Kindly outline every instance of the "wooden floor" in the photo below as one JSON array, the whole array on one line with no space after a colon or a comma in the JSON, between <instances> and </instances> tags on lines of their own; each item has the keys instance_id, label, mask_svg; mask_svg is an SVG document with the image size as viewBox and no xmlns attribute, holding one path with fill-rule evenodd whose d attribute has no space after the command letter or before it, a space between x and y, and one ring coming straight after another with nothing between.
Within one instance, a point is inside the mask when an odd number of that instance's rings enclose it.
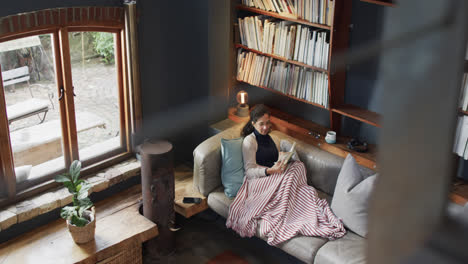
<instances>
[{"instance_id":1,"label":"wooden floor","mask_svg":"<svg viewBox=\"0 0 468 264\"><path fill-rule=\"evenodd\" d=\"M180 214L187 218L188 218L204 210L208 209L207 198L202 195L198 192L194 190L193 185L193 169L185 165L180 165L175 168L175 211ZM201 204L187 204L183 203L183 197L197 197L202 199Z\"/></svg>"}]
</instances>

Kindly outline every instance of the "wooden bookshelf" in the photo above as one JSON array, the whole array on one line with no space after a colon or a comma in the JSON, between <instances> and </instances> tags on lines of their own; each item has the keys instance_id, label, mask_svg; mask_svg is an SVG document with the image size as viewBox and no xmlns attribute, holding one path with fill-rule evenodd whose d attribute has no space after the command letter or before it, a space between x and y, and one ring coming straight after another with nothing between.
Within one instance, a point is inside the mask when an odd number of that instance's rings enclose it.
<instances>
[{"instance_id":1,"label":"wooden bookshelf","mask_svg":"<svg viewBox=\"0 0 468 264\"><path fill-rule=\"evenodd\" d=\"M348 104L335 108L333 108L332 111L340 114L360 121L377 127L381 127L380 123L381 119L381 116L377 113L352 105Z\"/></svg>"},{"instance_id":2,"label":"wooden bookshelf","mask_svg":"<svg viewBox=\"0 0 468 264\"><path fill-rule=\"evenodd\" d=\"M381 116L377 113L356 106L350 105L345 103L345 94L346 72L342 69L335 69L335 54L346 51L349 43L349 26L351 22L351 13L352 5L351 1L335 1L334 13L330 15L332 19L332 26L313 23L304 20L281 15L275 12L264 11L257 8L249 7L242 5L237 5L237 10L242 10L251 12L257 14L265 15L313 27L330 30L328 34L330 47L328 55L328 69L323 69L292 60L279 56L262 52L237 43L234 45L236 49L243 49L249 52L255 53L301 67L321 72L328 75L328 108L319 104L310 102L281 92L273 89L261 86L252 85L270 91L274 93L283 95L295 100L319 107L330 111L330 122L331 130L341 132L342 117L345 116L376 127L380 127ZM393 1L387 0L377 1L371 0L376 3L381 2L387 5L394 5Z\"/></svg>"},{"instance_id":3,"label":"wooden bookshelf","mask_svg":"<svg viewBox=\"0 0 468 264\"><path fill-rule=\"evenodd\" d=\"M379 5L387 6L391 7L395 7L396 5L393 0L361 0L359 1L371 3Z\"/></svg>"},{"instance_id":4,"label":"wooden bookshelf","mask_svg":"<svg viewBox=\"0 0 468 264\"><path fill-rule=\"evenodd\" d=\"M275 12L267 11L256 8L246 6L242 5L237 5L237 9L251 12L253 13L260 14L284 20L291 21L297 23L314 27L329 30L331 29L331 27L327 25L309 22L309 21L303 19L290 17L288 16L284 16L280 14Z\"/></svg>"},{"instance_id":5,"label":"wooden bookshelf","mask_svg":"<svg viewBox=\"0 0 468 264\"><path fill-rule=\"evenodd\" d=\"M468 111L465 111L460 108L458 108L458 112L462 115L467 115L468 117Z\"/></svg>"},{"instance_id":6,"label":"wooden bookshelf","mask_svg":"<svg viewBox=\"0 0 468 264\"><path fill-rule=\"evenodd\" d=\"M339 136L338 135L336 144L329 144L324 140L326 133L329 129L313 122L302 119L273 108L269 108L271 112L271 116L270 119L273 125L273 129L278 130L284 133L335 155L345 158L350 153L354 156L358 164L360 164L373 170L377 170L376 162L377 150L376 145L370 144L368 152L364 153L360 153L347 148L347 143L351 138ZM239 119L235 114L237 109L233 108L229 108L229 119L240 123L248 121L248 119ZM316 138L308 133L312 131L321 135L320 138Z\"/></svg>"},{"instance_id":7,"label":"wooden bookshelf","mask_svg":"<svg viewBox=\"0 0 468 264\"><path fill-rule=\"evenodd\" d=\"M256 85L251 84L247 82L240 80L236 80L239 82L249 84L249 85L261 88L277 94L285 96L298 101L303 102L307 104L313 105L320 108L326 109L329 110L325 106L309 101L290 95L284 93L267 87Z\"/></svg>"},{"instance_id":8,"label":"wooden bookshelf","mask_svg":"<svg viewBox=\"0 0 468 264\"><path fill-rule=\"evenodd\" d=\"M246 46L239 44L235 44L236 49L237 48L241 48L245 50L259 54L265 56L273 58L277 60L280 60L288 63L297 65L303 67L311 69L317 71L328 73L329 71L326 69L321 68L313 66L296 61L287 59L283 57L275 55L268 53L264 53L260 51L253 49L249 48Z\"/></svg>"}]
</instances>

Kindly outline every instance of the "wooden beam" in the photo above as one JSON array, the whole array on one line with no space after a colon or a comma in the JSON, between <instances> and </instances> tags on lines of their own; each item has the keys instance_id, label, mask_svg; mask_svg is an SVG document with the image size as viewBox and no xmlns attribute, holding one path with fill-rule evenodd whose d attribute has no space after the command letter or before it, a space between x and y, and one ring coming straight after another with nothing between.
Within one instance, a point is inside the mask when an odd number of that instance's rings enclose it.
<instances>
[{"instance_id":1,"label":"wooden beam","mask_svg":"<svg viewBox=\"0 0 468 264\"><path fill-rule=\"evenodd\" d=\"M16 196L16 179L14 169L14 164L11 146L9 132L9 127L6 109L6 104L2 78L0 73L0 155L1 169L0 174L1 180L0 184L5 187L0 189L2 193L6 192L6 194L9 198Z\"/></svg>"},{"instance_id":2,"label":"wooden beam","mask_svg":"<svg viewBox=\"0 0 468 264\"><path fill-rule=\"evenodd\" d=\"M71 64L70 57L70 48L69 43L68 28L63 28L59 30L59 35L61 56L62 72L64 92L63 98L65 106L65 110L66 122L68 129L68 141L70 146L70 150L69 154L72 160L79 160L79 155L77 134L75 114L74 96Z\"/></svg>"}]
</instances>

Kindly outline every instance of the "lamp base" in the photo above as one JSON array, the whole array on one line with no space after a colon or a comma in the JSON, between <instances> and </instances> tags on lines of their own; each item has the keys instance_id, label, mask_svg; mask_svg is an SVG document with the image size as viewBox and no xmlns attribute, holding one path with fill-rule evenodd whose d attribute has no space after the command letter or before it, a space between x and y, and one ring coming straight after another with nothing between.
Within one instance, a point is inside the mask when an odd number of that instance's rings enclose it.
<instances>
[{"instance_id":1,"label":"lamp base","mask_svg":"<svg viewBox=\"0 0 468 264\"><path fill-rule=\"evenodd\" d=\"M245 117L249 116L249 106L246 104L242 104L244 105L239 104L238 106L237 104L237 108L236 115L240 117Z\"/></svg>"}]
</instances>

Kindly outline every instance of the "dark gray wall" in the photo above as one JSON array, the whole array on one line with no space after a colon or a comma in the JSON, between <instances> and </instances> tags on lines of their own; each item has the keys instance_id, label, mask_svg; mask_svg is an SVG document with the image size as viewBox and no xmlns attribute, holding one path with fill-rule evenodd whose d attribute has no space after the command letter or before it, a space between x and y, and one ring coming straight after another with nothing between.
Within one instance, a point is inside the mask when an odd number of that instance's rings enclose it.
<instances>
[{"instance_id":1,"label":"dark gray wall","mask_svg":"<svg viewBox=\"0 0 468 264\"><path fill-rule=\"evenodd\" d=\"M348 65L347 70L345 96L345 102L379 113L382 112L381 107L382 99L381 95L383 91L382 86L378 80L380 57L374 57L358 64ZM392 7L381 6L357 0L353 0L352 11L352 25L350 33L350 52L356 48L371 42L382 39L383 31L383 22L385 10ZM374 144L378 141L379 128L348 118L344 118L343 133L347 135L356 136L365 139Z\"/></svg>"},{"instance_id":2,"label":"dark gray wall","mask_svg":"<svg viewBox=\"0 0 468 264\"><path fill-rule=\"evenodd\" d=\"M28 12L45 9L57 8L61 7L90 6L122 6L123 0L38 0L34 1L28 0L17 0L13 1L2 1L0 11L0 17L2 17L10 15L14 15L19 13Z\"/></svg>"},{"instance_id":3,"label":"dark gray wall","mask_svg":"<svg viewBox=\"0 0 468 264\"><path fill-rule=\"evenodd\" d=\"M378 72L379 58L377 57L355 65L348 66L347 71L345 95L345 103L349 103L367 109L377 112L381 112L379 99L381 90L377 81L378 77ZM390 8L364 2L357 0L353 0L352 11L352 27L350 33L350 43L349 48L352 49L368 42L381 39L383 19L383 13L386 8ZM323 126L329 127L329 112L325 110L279 95L272 93L262 89L245 84L236 85L236 92L240 89L245 89L249 94L251 104L263 103L289 113L317 123ZM369 142L375 144L377 140L379 129L361 122L348 118L343 118L343 123L342 134L350 136L356 136ZM235 105L235 99L231 95L231 104Z\"/></svg>"},{"instance_id":4,"label":"dark gray wall","mask_svg":"<svg viewBox=\"0 0 468 264\"><path fill-rule=\"evenodd\" d=\"M138 2L139 20L138 28L139 33L141 86L142 91L143 128L145 137L159 137L169 139L175 146L177 160L186 161L191 161L193 149L204 139L208 136L208 125L227 116L227 92L230 78L229 71L229 19L230 9L228 0L202 0L160 1L142 0Z\"/></svg>"}]
</instances>

